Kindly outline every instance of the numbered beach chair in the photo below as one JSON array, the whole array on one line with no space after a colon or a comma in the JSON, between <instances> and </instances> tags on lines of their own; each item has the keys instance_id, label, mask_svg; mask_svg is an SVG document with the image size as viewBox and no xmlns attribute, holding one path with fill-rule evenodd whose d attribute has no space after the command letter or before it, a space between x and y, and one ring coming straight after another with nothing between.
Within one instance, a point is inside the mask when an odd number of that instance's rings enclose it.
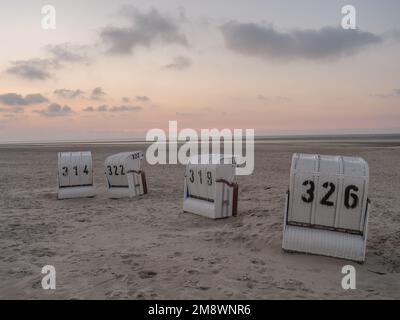
<instances>
[{"instance_id":1,"label":"numbered beach chair","mask_svg":"<svg viewBox=\"0 0 400 320\"><path fill-rule=\"evenodd\" d=\"M369 211L368 186L369 180L369 170L367 162L361 158L352 157L294 154L292 160L289 190L287 194L284 218L283 243L284 250L336 257L361 262L365 260L365 252L367 237L367 230Z\"/></svg>"},{"instance_id":2,"label":"numbered beach chair","mask_svg":"<svg viewBox=\"0 0 400 320\"><path fill-rule=\"evenodd\" d=\"M188 212L214 219L224 218L237 215L238 197L238 186L235 180L236 163L234 157L225 158L221 155L202 155L192 157L186 167L184 181L184 195L183 208L184 212Z\"/></svg>"},{"instance_id":3,"label":"numbered beach chair","mask_svg":"<svg viewBox=\"0 0 400 320\"><path fill-rule=\"evenodd\" d=\"M80 198L85 197L94 197L96 193L93 182L92 156L90 152L60 152L58 155L58 199Z\"/></svg>"},{"instance_id":4,"label":"numbered beach chair","mask_svg":"<svg viewBox=\"0 0 400 320\"><path fill-rule=\"evenodd\" d=\"M130 198L137 196L142 195L147 193L147 186L145 173L142 167L144 155L140 150L136 152L125 152L116 154L109 157L105 160L105 169L106 181L109 197L115 199L127 197Z\"/></svg>"}]
</instances>

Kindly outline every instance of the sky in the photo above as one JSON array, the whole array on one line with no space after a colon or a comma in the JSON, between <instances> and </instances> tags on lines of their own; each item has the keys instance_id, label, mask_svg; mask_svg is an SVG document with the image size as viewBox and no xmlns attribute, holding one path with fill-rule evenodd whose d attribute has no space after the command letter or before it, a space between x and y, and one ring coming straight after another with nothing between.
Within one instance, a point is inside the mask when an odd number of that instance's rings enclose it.
<instances>
[{"instance_id":1,"label":"sky","mask_svg":"<svg viewBox=\"0 0 400 320\"><path fill-rule=\"evenodd\" d=\"M0 2L0 38L2 42L0 53L0 141L36 141L124 139L143 137L148 130L155 128L168 129L168 121L177 120L179 129L190 128L197 130L210 128L255 129L256 135L368 133L400 133L400 2L396 0L371 1L305 0L292 1L238 0L133 1L77 0L64 1L54 0L14 0ZM349 4L356 8L356 30L342 29L342 7ZM55 7L56 29L44 29L41 24L46 15L41 12L45 4Z\"/></svg>"}]
</instances>

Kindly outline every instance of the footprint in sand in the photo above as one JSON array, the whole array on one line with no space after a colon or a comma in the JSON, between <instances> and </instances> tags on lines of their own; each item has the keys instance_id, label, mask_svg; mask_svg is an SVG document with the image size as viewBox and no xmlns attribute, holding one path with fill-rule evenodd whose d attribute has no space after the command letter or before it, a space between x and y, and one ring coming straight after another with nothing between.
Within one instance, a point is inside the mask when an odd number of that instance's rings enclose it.
<instances>
[{"instance_id":1,"label":"footprint in sand","mask_svg":"<svg viewBox=\"0 0 400 320\"><path fill-rule=\"evenodd\" d=\"M206 291L210 289L211 289L211 287L203 286L199 286L197 287L196 288L196 289L204 291Z\"/></svg>"},{"instance_id":2,"label":"footprint in sand","mask_svg":"<svg viewBox=\"0 0 400 320\"><path fill-rule=\"evenodd\" d=\"M186 271L188 274L193 275L198 274L201 272L195 269L190 269Z\"/></svg>"},{"instance_id":3,"label":"footprint in sand","mask_svg":"<svg viewBox=\"0 0 400 320\"><path fill-rule=\"evenodd\" d=\"M193 260L196 261L200 261L200 262L204 261L204 258L202 257L194 257Z\"/></svg>"},{"instance_id":4,"label":"footprint in sand","mask_svg":"<svg viewBox=\"0 0 400 320\"><path fill-rule=\"evenodd\" d=\"M157 272L152 271L148 270L144 270L139 272L139 277L142 279L147 279L155 277L157 274Z\"/></svg>"},{"instance_id":5,"label":"footprint in sand","mask_svg":"<svg viewBox=\"0 0 400 320\"><path fill-rule=\"evenodd\" d=\"M257 265L265 265L265 262L263 260L255 258L253 258L252 260L251 258L251 263Z\"/></svg>"}]
</instances>

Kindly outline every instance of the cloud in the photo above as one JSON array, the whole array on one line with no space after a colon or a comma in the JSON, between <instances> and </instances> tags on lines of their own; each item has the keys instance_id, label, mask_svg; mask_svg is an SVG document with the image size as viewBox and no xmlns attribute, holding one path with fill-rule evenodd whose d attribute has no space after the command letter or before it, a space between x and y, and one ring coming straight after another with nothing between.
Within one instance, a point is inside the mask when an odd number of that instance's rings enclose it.
<instances>
[{"instance_id":1,"label":"cloud","mask_svg":"<svg viewBox=\"0 0 400 320\"><path fill-rule=\"evenodd\" d=\"M108 106L104 105L100 105L102 106L97 107L97 111L102 112L106 112L108 110Z\"/></svg>"},{"instance_id":2,"label":"cloud","mask_svg":"<svg viewBox=\"0 0 400 320\"><path fill-rule=\"evenodd\" d=\"M8 93L4 94L0 94L0 103L5 105L12 106L24 106L43 103L48 101L48 99L42 95L37 93L35 94L29 94L25 96L25 97L19 94L13 93Z\"/></svg>"},{"instance_id":3,"label":"cloud","mask_svg":"<svg viewBox=\"0 0 400 320\"><path fill-rule=\"evenodd\" d=\"M194 115L192 113L180 112L176 112L177 117L178 116L187 117Z\"/></svg>"},{"instance_id":4,"label":"cloud","mask_svg":"<svg viewBox=\"0 0 400 320\"><path fill-rule=\"evenodd\" d=\"M82 91L79 89L74 90L64 89L58 89L54 91L54 95L55 94L60 97L66 99L73 99L80 96L84 94L84 91Z\"/></svg>"},{"instance_id":5,"label":"cloud","mask_svg":"<svg viewBox=\"0 0 400 320\"><path fill-rule=\"evenodd\" d=\"M107 112L108 110L108 106L106 105L101 105L95 108L91 106L89 106L83 109L84 112Z\"/></svg>"},{"instance_id":6,"label":"cloud","mask_svg":"<svg viewBox=\"0 0 400 320\"><path fill-rule=\"evenodd\" d=\"M131 102L130 101L130 98L126 97L123 97L122 100L122 102L127 103Z\"/></svg>"},{"instance_id":7,"label":"cloud","mask_svg":"<svg viewBox=\"0 0 400 320\"><path fill-rule=\"evenodd\" d=\"M400 97L400 89L395 89L390 93L382 93L374 94L370 94L371 97L382 98L389 98Z\"/></svg>"},{"instance_id":8,"label":"cloud","mask_svg":"<svg viewBox=\"0 0 400 320\"><path fill-rule=\"evenodd\" d=\"M128 106L123 105L119 106L114 106L108 110L111 112L132 112L141 111L142 109L142 107L138 106Z\"/></svg>"},{"instance_id":9,"label":"cloud","mask_svg":"<svg viewBox=\"0 0 400 320\"><path fill-rule=\"evenodd\" d=\"M254 23L240 23L233 21L220 26L220 29L224 38L227 48L235 52L246 55L269 59L285 60L304 59L314 60L329 59L333 59L351 55L370 45L378 44L382 42L383 38L372 33L358 30L345 30L340 27L325 27L318 30L307 29L305 30L295 30L288 32L281 32L276 30L271 26L265 26Z\"/></svg>"},{"instance_id":10,"label":"cloud","mask_svg":"<svg viewBox=\"0 0 400 320\"><path fill-rule=\"evenodd\" d=\"M24 108L20 106L13 106L15 107L10 107L6 108L0 107L0 113L22 113L24 112Z\"/></svg>"},{"instance_id":11,"label":"cloud","mask_svg":"<svg viewBox=\"0 0 400 320\"><path fill-rule=\"evenodd\" d=\"M49 45L45 47L45 49L49 56L48 58L34 58L26 60L19 60L11 62L11 66L5 70L7 73L15 75L24 79L33 80L46 80L51 78L51 72L55 70L63 67L68 63L88 63L90 60L86 55L78 53L83 47L75 47L70 44L60 44L58 45Z\"/></svg>"},{"instance_id":12,"label":"cloud","mask_svg":"<svg viewBox=\"0 0 400 320\"><path fill-rule=\"evenodd\" d=\"M83 109L84 112L111 112L115 113L120 112L134 112L142 110L142 107L138 106L123 105L110 107L110 108L106 105L102 105L95 108L96 107L89 106Z\"/></svg>"},{"instance_id":13,"label":"cloud","mask_svg":"<svg viewBox=\"0 0 400 320\"><path fill-rule=\"evenodd\" d=\"M96 110L91 106L89 106L85 108L82 110L85 112L93 112Z\"/></svg>"},{"instance_id":14,"label":"cloud","mask_svg":"<svg viewBox=\"0 0 400 320\"><path fill-rule=\"evenodd\" d=\"M150 100L151 99L147 96L136 96L136 100L142 102L149 102Z\"/></svg>"},{"instance_id":15,"label":"cloud","mask_svg":"<svg viewBox=\"0 0 400 320\"><path fill-rule=\"evenodd\" d=\"M59 67L57 61L49 59L31 59L27 60L20 60L12 62L12 66L5 70L7 73L15 75L25 79L32 80L45 80L51 77L50 70Z\"/></svg>"},{"instance_id":16,"label":"cloud","mask_svg":"<svg viewBox=\"0 0 400 320\"><path fill-rule=\"evenodd\" d=\"M116 54L131 54L137 46L150 47L157 42L167 44L176 44L184 46L188 46L188 42L186 37L180 30L177 22L174 18L161 14L157 9L152 9L147 12L141 12L131 6L124 6L123 11L124 15L131 24L127 27L116 27L110 26L103 29L100 34L101 39L109 46L109 52Z\"/></svg>"},{"instance_id":17,"label":"cloud","mask_svg":"<svg viewBox=\"0 0 400 320\"><path fill-rule=\"evenodd\" d=\"M40 110L34 110L34 111L42 116L47 117L60 117L69 115L73 113L71 108L70 107L66 105L62 107L62 106L56 103L51 103L47 108Z\"/></svg>"},{"instance_id":18,"label":"cloud","mask_svg":"<svg viewBox=\"0 0 400 320\"><path fill-rule=\"evenodd\" d=\"M89 58L84 54L78 52L80 52L82 48L77 46L74 46L68 43L64 43L64 44L53 45L49 45L45 47L46 51L50 53L58 62L81 63L89 63Z\"/></svg>"},{"instance_id":19,"label":"cloud","mask_svg":"<svg viewBox=\"0 0 400 320\"><path fill-rule=\"evenodd\" d=\"M105 96L107 95L103 90L101 87L97 87L95 88L94 88L91 94L91 95L90 99L95 100L100 100Z\"/></svg>"},{"instance_id":20,"label":"cloud","mask_svg":"<svg viewBox=\"0 0 400 320\"><path fill-rule=\"evenodd\" d=\"M399 42L400 40L400 29L393 29L386 31L384 34L385 38L390 41Z\"/></svg>"},{"instance_id":21,"label":"cloud","mask_svg":"<svg viewBox=\"0 0 400 320\"><path fill-rule=\"evenodd\" d=\"M261 101L268 102L287 102L291 101L291 99L287 97L283 96L270 96L258 95L257 99Z\"/></svg>"},{"instance_id":22,"label":"cloud","mask_svg":"<svg viewBox=\"0 0 400 320\"><path fill-rule=\"evenodd\" d=\"M370 94L371 97L380 98L388 98L393 97L396 95L390 94L385 94L381 93L383 94L377 93L379 94Z\"/></svg>"},{"instance_id":23,"label":"cloud","mask_svg":"<svg viewBox=\"0 0 400 320\"><path fill-rule=\"evenodd\" d=\"M164 66L163 68L166 69L182 70L187 68L191 66L192 62L191 61L188 57L182 56L178 56L174 58L173 62L169 64Z\"/></svg>"}]
</instances>

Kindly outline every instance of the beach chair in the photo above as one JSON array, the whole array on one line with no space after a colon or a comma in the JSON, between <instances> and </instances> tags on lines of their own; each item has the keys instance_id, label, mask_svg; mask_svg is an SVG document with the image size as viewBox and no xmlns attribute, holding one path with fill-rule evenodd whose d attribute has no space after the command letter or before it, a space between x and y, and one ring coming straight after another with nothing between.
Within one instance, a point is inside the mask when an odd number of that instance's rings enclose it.
<instances>
[{"instance_id":1,"label":"beach chair","mask_svg":"<svg viewBox=\"0 0 400 320\"><path fill-rule=\"evenodd\" d=\"M94 197L96 193L93 182L92 156L90 152L58 152L58 159L58 199L80 198L85 197Z\"/></svg>"},{"instance_id":2,"label":"beach chair","mask_svg":"<svg viewBox=\"0 0 400 320\"><path fill-rule=\"evenodd\" d=\"M236 163L234 157L225 157L221 155L214 155L204 155L191 157L185 169L183 211L192 213L214 219L224 218L237 215L238 197L238 186L235 180Z\"/></svg>"},{"instance_id":3,"label":"beach chair","mask_svg":"<svg viewBox=\"0 0 400 320\"><path fill-rule=\"evenodd\" d=\"M142 151L137 151L133 152L125 152L116 154L108 157L105 161L105 169L106 183L109 197L115 199L127 197L130 198L141 195L147 194L147 186L145 173L142 167L144 155Z\"/></svg>"},{"instance_id":4,"label":"beach chair","mask_svg":"<svg viewBox=\"0 0 400 320\"><path fill-rule=\"evenodd\" d=\"M292 160L289 190L287 194L284 218L283 243L283 250L336 257L361 262L365 260L365 252L367 237L367 230L369 211L368 186L369 180L369 170L367 162L361 158L349 157L300 154L294 154Z\"/></svg>"}]
</instances>

